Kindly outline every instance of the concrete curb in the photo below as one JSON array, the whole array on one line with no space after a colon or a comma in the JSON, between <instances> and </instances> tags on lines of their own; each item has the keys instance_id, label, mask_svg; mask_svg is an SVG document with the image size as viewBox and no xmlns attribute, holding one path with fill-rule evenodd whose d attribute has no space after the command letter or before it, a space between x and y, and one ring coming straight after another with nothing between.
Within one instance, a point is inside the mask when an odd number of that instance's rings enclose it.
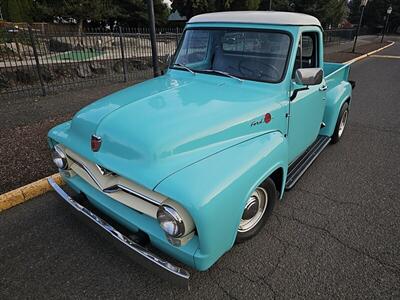
<instances>
[{"instance_id":1,"label":"concrete curb","mask_svg":"<svg viewBox=\"0 0 400 300\"><path fill-rule=\"evenodd\" d=\"M378 49L365 54L355 58L346 62L343 63L349 65L354 63L358 61L368 57L372 55L389 47L395 44L396 43L392 41L391 43L385 46Z\"/></svg>"},{"instance_id":2,"label":"concrete curb","mask_svg":"<svg viewBox=\"0 0 400 300\"><path fill-rule=\"evenodd\" d=\"M51 188L47 181L48 178L52 178L59 184L64 184L59 174L57 173L45 178L39 180L16 189L1 195L0 196L0 212L27 201L31 199L41 195L51 190Z\"/></svg>"},{"instance_id":3,"label":"concrete curb","mask_svg":"<svg viewBox=\"0 0 400 300\"><path fill-rule=\"evenodd\" d=\"M31 199L41 195L51 190L51 187L47 181L49 177L53 178L59 185L64 184L59 174L58 173L50 176L11 191L4 194L0 195L0 212L27 201ZM346 64L352 64L369 56L393 45L396 42L391 42L391 44L385 46L353 59L343 63Z\"/></svg>"}]
</instances>

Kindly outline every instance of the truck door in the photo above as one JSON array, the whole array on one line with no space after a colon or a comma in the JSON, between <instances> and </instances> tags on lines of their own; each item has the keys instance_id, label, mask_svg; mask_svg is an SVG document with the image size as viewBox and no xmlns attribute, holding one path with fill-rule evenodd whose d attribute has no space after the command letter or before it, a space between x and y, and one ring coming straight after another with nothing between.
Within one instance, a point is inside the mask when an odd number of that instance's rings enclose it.
<instances>
[{"instance_id":1,"label":"truck door","mask_svg":"<svg viewBox=\"0 0 400 300\"><path fill-rule=\"evenodd\" d=\"M321 127L326 102L325 79L320 85L310 86L308 90L302 91L298 93L296 98L290 102L290 111L288 132L289 154L289 162L293 161L300 155L314 142L318 135ZM322 58L323 53L321 47L322 43L321 39L322 37L321 33L316 31L302 32L298 48L295 65L293 71L293 81L295 73L298 68L322 68L323 61Z\"/></svg>"}]
</instances>

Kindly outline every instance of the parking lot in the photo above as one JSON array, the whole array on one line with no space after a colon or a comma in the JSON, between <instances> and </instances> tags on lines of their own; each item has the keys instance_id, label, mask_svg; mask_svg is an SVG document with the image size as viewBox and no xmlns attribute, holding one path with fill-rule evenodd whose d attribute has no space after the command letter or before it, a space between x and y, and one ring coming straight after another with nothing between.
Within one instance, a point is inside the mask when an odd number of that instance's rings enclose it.
<instances>
[{"instance_id":1,"label":"parking lot","mask_svg":"<svg viewBox=\"0 0 400 300\"><path fill-rule=\"evenodd\" d=\"M311 298L400 298L400 83L400 46L398 41L394 46L354 64L350 76L356 83L348 126L340 143L328 147L298 183L275 208L273 216L257 237L243 244L237 245L206 272L191 271L190 291L174 287L123 256L73 216L71 211L51 192L0 214L0 298L63 298L67 297L138 298Z\"/></svg>"}]
</instances>

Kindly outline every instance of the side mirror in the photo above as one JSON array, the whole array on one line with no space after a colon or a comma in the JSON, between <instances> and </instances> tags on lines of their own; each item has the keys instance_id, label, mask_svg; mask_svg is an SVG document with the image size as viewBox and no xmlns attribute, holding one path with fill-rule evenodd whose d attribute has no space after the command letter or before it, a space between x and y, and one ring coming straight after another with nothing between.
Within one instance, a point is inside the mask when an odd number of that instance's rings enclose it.
<instances>
[{"instance_id":1,"label":"side mirror","mask_svg":"<svg viewBox=\"0 0 400 300\"><path fill-rule=\"evenodd\" d=\"M317 85L322 83L323 77L323 70L320 68L304 68L300 69L297 69L295 75L295 82L298 84L307 86L312 85Z\"/></svg>"}]
</instances>

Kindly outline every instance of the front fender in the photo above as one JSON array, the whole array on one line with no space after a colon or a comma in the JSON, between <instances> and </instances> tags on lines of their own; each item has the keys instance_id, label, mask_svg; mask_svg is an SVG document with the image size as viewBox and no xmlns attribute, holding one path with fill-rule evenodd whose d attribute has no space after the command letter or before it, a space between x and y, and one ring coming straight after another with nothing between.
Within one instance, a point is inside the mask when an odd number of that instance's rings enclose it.
<instances>
[{"instance_id":1,"label":"front fender","mask_svg":"<svg viewBox=\"0 0 400 300\"><path fill-rule=\"evenodd\" d=\"M199 248L194 257L196 268L202 270L209 268L216 260L232 247L234 243L238 226L245 204L252 191L274 171L279 168L283 169L284 178L286 178L287 168L288 147L286 138L281 133L276 131L246 141L215 154L183 169L162 181L154 190L178 202L187 209L194 221L199 239Z\"/></svg>"}]
</instances>

